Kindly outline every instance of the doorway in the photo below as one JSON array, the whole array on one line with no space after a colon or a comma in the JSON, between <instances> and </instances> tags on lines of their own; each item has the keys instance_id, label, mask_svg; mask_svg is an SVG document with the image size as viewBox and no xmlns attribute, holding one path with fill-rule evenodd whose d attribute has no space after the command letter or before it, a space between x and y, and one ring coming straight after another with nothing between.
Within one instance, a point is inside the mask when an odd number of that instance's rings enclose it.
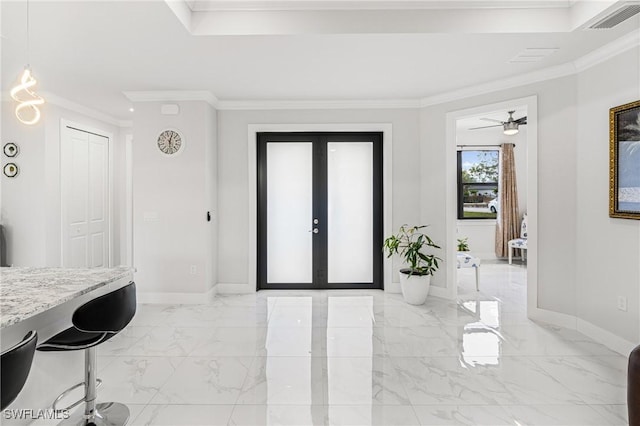
<instances>
[{"instance_id":1,"label":"doorway","mask_svg":"<svg viewBox=\"0 0 640 426\"><path fill-rule=\"evenodd\" d=\"M257 134L257 289L323 289L342 288L383 289L383 262L381 249L383 236L383 138L381 132L265 132Z\"/></svg>"},{"instance_id":2,"label":"doorway","mask_svg":"<svg viewBox=\"0 0 640 426\"><path fill-rule=\"evenodd\" d=\"M61 128L61 185L62 231L61 263L63 267L82 268L107 267L111 264L110 211L110 137L104 134L100 134L63 121Z\"/></svg>"},{"instance_id":3,"label":"doorway","mask_svg":"<svg viewBox=\"0 0 640 426\"><path fill-rule=\"evenodd\" d=\"M519 185L526 185L524 202L528 219L528 245L525 276L525 299L527 315L531 317L538 312L537 303L537 265L538 260L537 251L537 236L538 224L537 207L538 203L537 190L537 172L538 168L537 159L537 96L531 96L493 104L447 113L447 195L446 199L447 207L447 240L452 242L447 246L447 297L456 300L458 296L457 268L455 260L459 227L457 198L456 164L456 156L461 144L456 125L458 121L474 117L486 117L491 113L497 111L508 111L520 108L527 117L526 138L519 147L524 150L520 155L521 160L524 159L521 169L524 173L521 177ZM481 266L479 289L483 289L483 274ZM471 247L472 251L476 250L482 252L482 249ZM490 260L486 264L490 265L497 260ZM474 234L478 234L478 229L473 229ZM487 145L486 141L478 143L482 145Z\"/></svg>"}]
</instances>

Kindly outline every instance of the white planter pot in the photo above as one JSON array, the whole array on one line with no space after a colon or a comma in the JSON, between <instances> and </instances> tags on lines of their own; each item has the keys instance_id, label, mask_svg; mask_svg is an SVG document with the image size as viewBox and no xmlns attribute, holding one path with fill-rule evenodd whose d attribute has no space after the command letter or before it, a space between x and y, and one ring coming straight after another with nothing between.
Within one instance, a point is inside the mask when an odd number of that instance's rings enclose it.
<instances>
[{"instance_id":1,"label":"white planter pot","mask_svg":"<svg viewBox=\"0 0 640 426\"><path fill-rule=\"evenodd\" d=\"M429 291L431 275L410 275L399 272L400 282L402 292L405 302L414 305L422 305L426 300Z\"/></svg>"}]
</instances>

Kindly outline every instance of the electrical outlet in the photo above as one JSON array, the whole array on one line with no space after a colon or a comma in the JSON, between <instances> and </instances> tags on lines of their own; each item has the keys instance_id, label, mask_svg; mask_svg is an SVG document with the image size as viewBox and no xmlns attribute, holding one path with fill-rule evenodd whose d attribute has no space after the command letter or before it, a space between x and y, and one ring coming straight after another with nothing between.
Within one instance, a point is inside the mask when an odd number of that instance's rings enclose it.
<instances>
[{"instance_id":1,"label":"electrical outlet","mask_svg":"<svg viewBox=\"0 0 640 426\"><path fill-rule=\"evenodd\" d=\"M197 265L190 265L190 274L192 275L196 275L197 273Z\"/></svg>"},{"instance_id":2,"label":"electrical outlet","mask_svg":"<svg viewBox=\"0 0 640 426\"><path fill-rule=\"evenodd\" d=\"M627 298L623 296L618 296L617 299L617 306L618 310L625 311L626 313L627 309Z\"/></svg>"}]
</instances>

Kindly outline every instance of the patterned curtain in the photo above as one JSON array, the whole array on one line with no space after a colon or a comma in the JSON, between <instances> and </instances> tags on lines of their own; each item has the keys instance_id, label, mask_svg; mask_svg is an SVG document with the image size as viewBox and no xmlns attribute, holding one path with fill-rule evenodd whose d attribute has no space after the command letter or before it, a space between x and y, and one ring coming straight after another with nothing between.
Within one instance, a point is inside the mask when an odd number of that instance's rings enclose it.
<instances>
[{"instance_id":1,"label":"patterned curtain","mask_svg":"<svg viewBox=\"0 0 640 426\"><path fill-rule=\"evenodd\" d=\"M499 186L498 190L499 196L499 206L496 224L496 231L495 252L497 257L503 258L508 256L508 241L519 237L519 214L517 188L513 144L509 143L501 144L500 157Z\"/></svg>"}]
</instances>

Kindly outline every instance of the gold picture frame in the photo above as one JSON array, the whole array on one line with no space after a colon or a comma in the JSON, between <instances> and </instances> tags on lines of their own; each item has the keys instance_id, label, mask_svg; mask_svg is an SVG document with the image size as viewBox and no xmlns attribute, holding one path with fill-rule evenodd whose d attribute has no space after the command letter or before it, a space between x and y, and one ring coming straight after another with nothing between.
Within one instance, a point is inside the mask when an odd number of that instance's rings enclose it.
<instances>
[{"instance_id":1,"label":"gold picture frame","mask_svg":"<svg viewBox=\"0 0 640 426\"><path fill-rule=\"evenodd\" d=\"M609 114L610 141L609 194L609 216L613 218L620 218L640 220L640 100L611 108Z\"/></svg>"}]
</instances>

